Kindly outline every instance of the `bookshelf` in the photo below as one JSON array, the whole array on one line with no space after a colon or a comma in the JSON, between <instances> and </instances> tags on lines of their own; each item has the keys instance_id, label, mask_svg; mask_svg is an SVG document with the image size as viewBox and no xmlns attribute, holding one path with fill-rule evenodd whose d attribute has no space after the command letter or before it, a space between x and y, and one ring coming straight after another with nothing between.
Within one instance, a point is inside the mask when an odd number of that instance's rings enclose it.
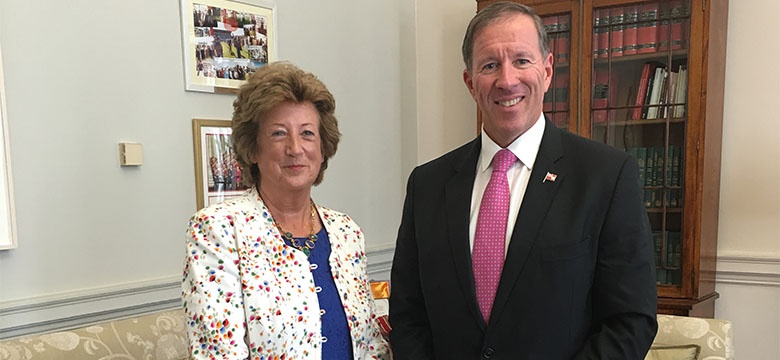
<instances>
[{"instance_id":1,"label":"bookshelf","mask_svg":"<svg viewBox=\"0 0 780 360\"><path fill-rule=\"evenodd\" d=\"M551 49L554 55L554 78L545 98L544 113L557 126L626 151L636 158L640 166L646 208L651 225L656 252L659 313L676 315L710 317L714 316L716 254L726 46L728 0L666 0L644 1L616 0L513 0L535 7L549 33ZM497 0L477 0L478 10Z\"/></svg>"}]
</instances>

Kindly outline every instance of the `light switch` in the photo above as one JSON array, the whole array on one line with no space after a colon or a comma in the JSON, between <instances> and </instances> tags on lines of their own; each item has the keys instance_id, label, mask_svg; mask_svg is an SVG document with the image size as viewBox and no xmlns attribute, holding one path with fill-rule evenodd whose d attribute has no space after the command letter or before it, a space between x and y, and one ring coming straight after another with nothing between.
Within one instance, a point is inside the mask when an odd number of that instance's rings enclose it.
<instances>
[{"instance_id":1,"label":"light switch","mask_svg":"<svg viewBox=\"0 0 780 360\"><path fill-rule=\"evenodd\" d=\"M143 151L142 144L133 142L119 142L120 164L122 166L139 166L143 164Z\"/></svg>"}]
</instances>

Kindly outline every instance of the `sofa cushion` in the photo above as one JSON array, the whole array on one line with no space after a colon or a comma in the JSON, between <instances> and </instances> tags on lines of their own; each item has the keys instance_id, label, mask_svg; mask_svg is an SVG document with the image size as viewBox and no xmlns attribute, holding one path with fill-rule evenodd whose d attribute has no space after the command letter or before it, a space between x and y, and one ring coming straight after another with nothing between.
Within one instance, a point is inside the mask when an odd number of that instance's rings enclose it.
<instances>
[{"instance_id":1,"label":"sofa cushion","mask_svg":"<svg viewBox=\"0 0 780 360\"><path fill-rule=\"evenodd\" d=\"M700 350L700 346L694 344L684 345L664 345L654 344L646 356L644 360L697 360Z\"/></svg>"},{"instance_id":2,"label":"sofa cushion","mask_svg":"<svg viewBox=\"0 0 780 360\"><path fill-rule=\"evenodd\" d=\"M734 359L733 331L731 322L727 320L667 315L658 315L658 329L654 345L680 345L695 344L700 346L699 358L711 360L730 360Z\"/></svg>"}]
</instances>

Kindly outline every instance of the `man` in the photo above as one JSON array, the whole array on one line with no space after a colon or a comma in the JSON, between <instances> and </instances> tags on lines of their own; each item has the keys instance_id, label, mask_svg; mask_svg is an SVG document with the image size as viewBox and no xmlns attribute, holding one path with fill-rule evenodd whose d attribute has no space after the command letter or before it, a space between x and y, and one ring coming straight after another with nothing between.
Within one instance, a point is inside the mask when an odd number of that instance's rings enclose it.
<instances>
[{"instance_id":1,"label":"man","mask_svg":"<svg viewBox=\"0 0 780 360\"><path fill-rule=\"evenodd\" d=\"M643 359L657 330L655 273L651 233L638 182L638 165L628 154L559 129L542 116L543 96L552 81L553 59L540 18L528 7L512 3L495 3L481 10L470 22L463 42L464 82L482 113L482 134L470 143L417 168L410 175L392 270L390 307L391 341L395 359L622 359Z\"/></svg>"}]
</instances>

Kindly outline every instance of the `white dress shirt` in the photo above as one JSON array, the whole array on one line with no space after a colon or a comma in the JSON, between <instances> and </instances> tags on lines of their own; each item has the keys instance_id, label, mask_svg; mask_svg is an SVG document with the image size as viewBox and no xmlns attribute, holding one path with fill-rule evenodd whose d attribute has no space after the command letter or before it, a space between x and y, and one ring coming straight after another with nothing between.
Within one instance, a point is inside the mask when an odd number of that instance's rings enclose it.
<instances>
[{"instance_id":1,"label":"white dress shirt","mask_svg":"<svg viewBox=\"0 0 780 360\"><path fill-rule=\"evenodd\" d=\"M510 189L510 206L507 223L505 250L505 255L508 248L512 233L527 186L539 148L545 128L545 121L542 114L535 124L507 147L518 159L507 171L507 176ZM481 152L477 163L476 176L473 186L471 204L469 230L470 247L473 251L477 220L482 198L492 173L492 159L501 148L483 130L481 132Z\"/></svg>"}]
</instances>

